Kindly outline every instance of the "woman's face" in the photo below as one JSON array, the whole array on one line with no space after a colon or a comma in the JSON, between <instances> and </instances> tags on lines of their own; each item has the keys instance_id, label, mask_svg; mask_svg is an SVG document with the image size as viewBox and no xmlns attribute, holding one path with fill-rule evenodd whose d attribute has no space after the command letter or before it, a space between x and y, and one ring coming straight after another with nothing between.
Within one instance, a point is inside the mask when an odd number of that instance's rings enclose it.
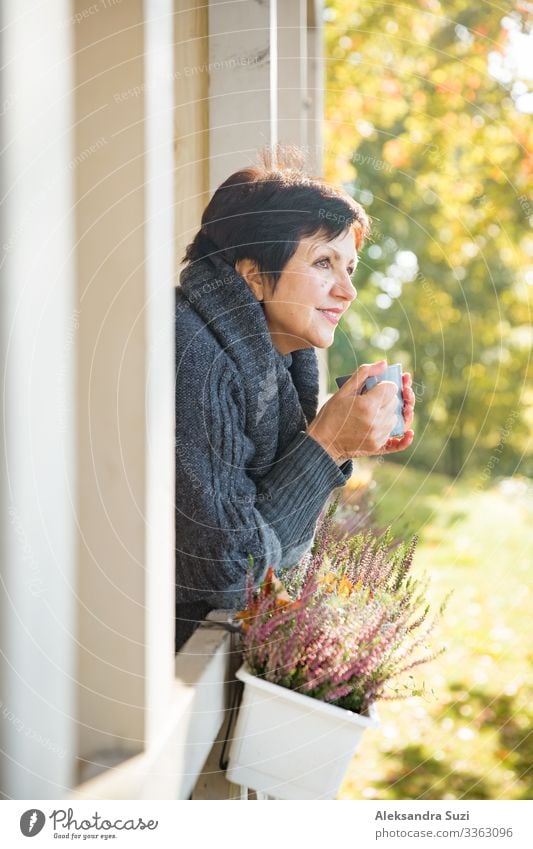
<instances>
[{"instance_id":1,"label":"woman's face","mask_svg":"<svg viewBox=\"0 0 533 849\"><path fill-rule=\"evenodd\" d=\"M357 256L353 231L349 229L330 241L326 241L326 234L312 236L301 240L295 253L283 269L274 291L268 282L263 283L258 275L254 274L254 267L250 260L241 260L236 265L236 270L244 277L258 298L263 301L266 320L275 347L283 354L307 347L327 348L333 343L335 330L340 318L356 297L356 290L351 281L357 262Z\"/></svg>"}]
</instances>

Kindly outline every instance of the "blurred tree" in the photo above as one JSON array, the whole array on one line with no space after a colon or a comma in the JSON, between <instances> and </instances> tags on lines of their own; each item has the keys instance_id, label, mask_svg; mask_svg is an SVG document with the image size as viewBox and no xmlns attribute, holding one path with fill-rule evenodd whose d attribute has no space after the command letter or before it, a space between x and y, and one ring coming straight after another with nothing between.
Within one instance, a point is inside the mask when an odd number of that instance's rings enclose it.
<instances>
[{"instance_id":1,"label":"blurred tree","mask_svg":"<svg viewBox=\"0 0 533 849\"><path fill-rule=\"evenodd\" d=\"M533 245L530 229L533 207L526 193L531 186L531 129L532 93L528 95L523 60L533 52L524 17L526 3L472 4L467 0L406 0L400 4L330 0L326 4L326 177L345 186L365 207L373 220L373 237L363 251L355 279L360 298L344 318L330 353L331 390L334 376L351 371L359 363L387 356L389 362L401 361L413 374L418 398L413 449L395 458L457 476L463 472L488 469L486 476L513 473L522 457L521 472L529 471L523 457L528 435L533 394L527 383L531 341L529 285L533 282L533 271L527 272L526 257Z\"/></svg>"}]
</instances>

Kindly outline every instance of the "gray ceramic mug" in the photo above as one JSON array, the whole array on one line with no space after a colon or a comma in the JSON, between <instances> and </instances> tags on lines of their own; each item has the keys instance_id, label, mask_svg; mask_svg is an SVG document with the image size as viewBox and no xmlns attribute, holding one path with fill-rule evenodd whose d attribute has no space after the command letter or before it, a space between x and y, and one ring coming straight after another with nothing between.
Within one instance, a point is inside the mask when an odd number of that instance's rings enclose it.
<instances>
[{"instance_id":1,"label":"gray ceramic mug","mask_svg":"<svg viewBox=\"0 0 533 849\"><path fill-rule=\"evenodd\" d=\"M363 394L368 391L378 383L384 381L390 381L395 383L397 387L398 402L397 419L393 429L390 434L391 437L404 437L404 432L402 378L402 367L400 363L390 365L378 376L373 376L366 379L359 394ZM353 375L346 375L336 378L336 382L339 388Z\"/></svg>"}]
</instances>

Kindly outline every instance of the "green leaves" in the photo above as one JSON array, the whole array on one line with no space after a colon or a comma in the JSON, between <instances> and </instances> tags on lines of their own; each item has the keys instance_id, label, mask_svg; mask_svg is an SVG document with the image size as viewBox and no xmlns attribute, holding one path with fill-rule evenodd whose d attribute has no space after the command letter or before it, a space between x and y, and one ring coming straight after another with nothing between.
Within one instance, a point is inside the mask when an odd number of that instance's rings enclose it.
<instances>
[{"instance_id":1,"label":"green leaves","mask_svg":"<svg viewBox=\"0 0 533 849\"><path fill-rule=\"evenodd\" d=\"M448 3L358 4L356 13L351 0L335 0L326 5L333 13L326 23L326 175L332 182L345 184L373 218L373 239L365 246L355 279L360 297L340 324L330 356L332 375L352 371L356 364L386 356L413 373L417 398L415 425L416 441L408 453L413 463L457 476L467 468L483 467L498 444L510 410L520 411L511 432L506 438L495 474L512 473L523 453L528 436L521 404L532 406L533 397L522 398L522 387L528 378L529 345L522 344L531 315L525 278L527 241L530 233L531 204L524 201L531 176L525 153L532 140L531 117L517 110L516 78L505 82L491 74L496 53L505 56L511 27L525 27L513 2L484 6L482 11L463 0ZM407 280L400 259L407 250L416 258L415 276Z\"/></svg>"}]
</instances>

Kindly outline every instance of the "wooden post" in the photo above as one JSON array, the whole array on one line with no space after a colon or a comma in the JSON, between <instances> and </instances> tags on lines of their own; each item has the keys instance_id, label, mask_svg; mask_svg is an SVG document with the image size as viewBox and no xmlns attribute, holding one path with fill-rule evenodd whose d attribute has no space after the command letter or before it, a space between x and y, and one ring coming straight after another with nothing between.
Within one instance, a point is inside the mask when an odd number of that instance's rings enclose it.
<instances>
[{"instance_id":1,"label":"wooden post","mask_svg":"<svg viewBox=\"0 0 533 849\"><path fill-rule=\"evenodd\" d=\"M74 779L75 755L75 534L77 517L75 498L75 366L80 320L74 293L73 173L75 165L71 134L74 121L72 108L73 74L69 2L62 0L49 4L29 0L23 10L16 0L2 2L0 27L2 128L0 250L0 364L3 410L0 420L0 559L2 574L0 597L0 709L0 797L20 799L57 799Z\"/></svg>"}]
</instances>

